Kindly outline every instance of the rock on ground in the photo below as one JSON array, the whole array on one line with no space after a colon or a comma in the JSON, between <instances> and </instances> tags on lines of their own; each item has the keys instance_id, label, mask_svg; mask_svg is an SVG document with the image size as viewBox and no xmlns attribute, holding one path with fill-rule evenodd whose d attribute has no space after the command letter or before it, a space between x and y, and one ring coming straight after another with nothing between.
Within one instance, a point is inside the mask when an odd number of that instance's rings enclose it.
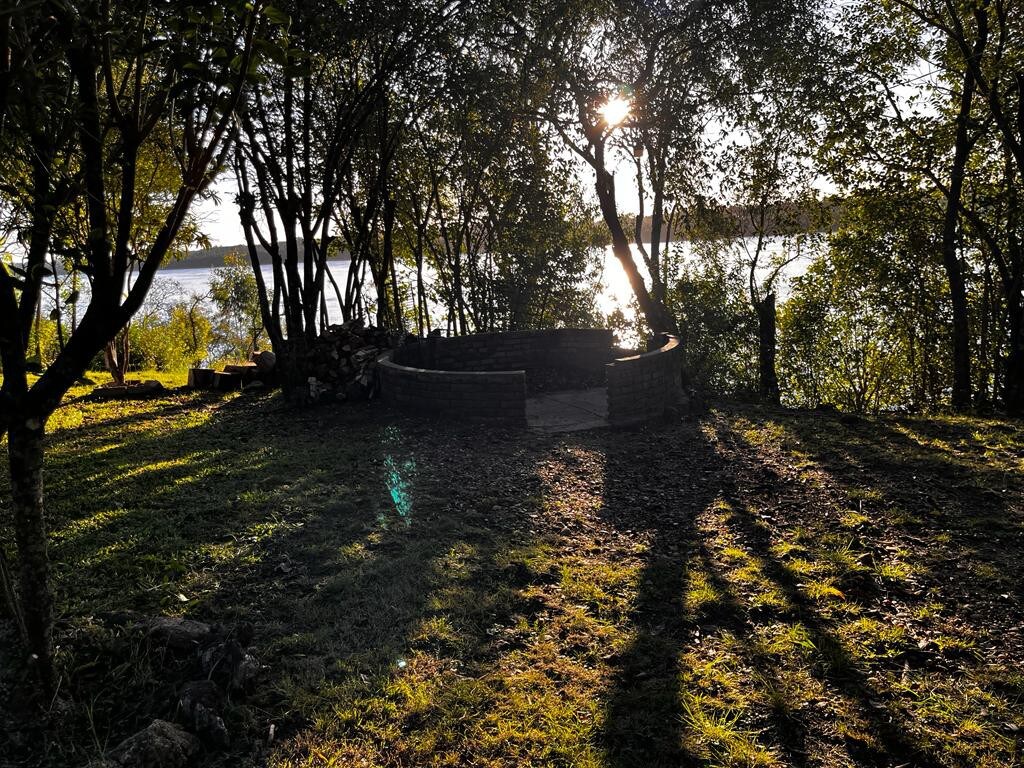
<instances>
[{"instance_id":1,"label":"rock on ground","mask_svg":"<svg viewBox=\"0 0 1024 768\"><path fill-rule=\"evenodd\" d=\"M146 728L130 737L114 748L110 754L110 763L121 768L182 768L188 764L190 758L199 751L200 745L196 738L177 725L159 719L154 721Z\"/></svg>"},{"instance_id":2,"label":"rock on ground","mask_svg":"<svg viewBox=\"0 0 1024 768\"><path fill-rule=\"evenodd\" d=\"M147 622L148 631L151 638L163 642L171 649L183 651L193 650L211 637L212 631L211 627L204 623L189 619L173 617L155 617Z\"/></svg>"},{"instance_id":3,"label":"rock on ground","mask_svg":"<svg viewBox=\"0 0 1024 768\"><path fill-rule=\"evenodd\" d=\"M225 697L219 687L212 680L197 680L184 684L179 696L179 705L187 724L203 738L221 747L229 747L230 739L222 714L225 704Z\"/></svg>"}]
</instances>

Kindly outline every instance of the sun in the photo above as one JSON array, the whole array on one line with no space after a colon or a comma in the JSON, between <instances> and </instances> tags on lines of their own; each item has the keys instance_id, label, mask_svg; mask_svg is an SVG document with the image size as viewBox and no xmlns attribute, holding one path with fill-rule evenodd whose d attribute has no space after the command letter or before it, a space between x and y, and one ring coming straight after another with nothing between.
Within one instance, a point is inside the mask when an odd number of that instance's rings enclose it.
<instances>
[{"instance_id":1,"label":"sun","mask_svg":"<svg viewBox=\"0 0 1024 768\"><path fill-rule=\"evenodd\" d=\"M621 124L630 115L631 104L629 100L620 96L610 96L607 100L598 110L608 128L613 128Z\"/></svg>"}]
</instances>

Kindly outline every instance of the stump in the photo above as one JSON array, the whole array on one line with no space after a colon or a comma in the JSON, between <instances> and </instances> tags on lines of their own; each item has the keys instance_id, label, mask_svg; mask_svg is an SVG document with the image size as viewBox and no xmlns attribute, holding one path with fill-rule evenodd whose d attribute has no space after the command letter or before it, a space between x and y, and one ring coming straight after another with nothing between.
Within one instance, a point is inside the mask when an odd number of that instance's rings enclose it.
<instances>
[{"instance_id":1,"label":"stump","mask_svg":"<svg viewBox=\"0 0 1024 768\"><path fill-rule=\"evenodd\" d=\"M240 389L243 383L243 378L241 374L224 371L214 373L213 388L218 391L231 391Z\"/></svg>"},{"instance_id":2,"label":"stump","mask_svg":"<svg viewBox=\"0 0 1024 768\"><path fill-rule=\"evenodd\" d=\"M210 389L214 386L215 370L210 368L191 368L188 373L188 386L197 389Z\"/></svg>"}]
</instances>

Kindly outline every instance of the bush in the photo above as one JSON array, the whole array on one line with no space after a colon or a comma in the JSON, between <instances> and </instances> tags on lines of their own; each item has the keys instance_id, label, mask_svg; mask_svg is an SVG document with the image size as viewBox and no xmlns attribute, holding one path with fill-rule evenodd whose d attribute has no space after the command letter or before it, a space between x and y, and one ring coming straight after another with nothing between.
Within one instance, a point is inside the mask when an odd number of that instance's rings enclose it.
<instances>
[{"instance_id":1,"label":"bush","mask_svg":"<svg viewBox=\"0 0 1024 768\"><path fill-rule=\"evenodd\" d=\"M149 313L138 318L130 326L130 345L129 368L135 370L173 371L201 365L208 356L208 349L212 336L212 322L197 296L189 301L173 303L166 311Z\"/></svg>"},{"instance_id":2,"label":"bush","mask_svg":"<svg viewBox=\"0 0 1024 768\"><path fill-rule=\"evenodd\" d=\"M738 263L730 264L726 253L711 243L707 250L696 251L691 262L684 264L670 299L678 317L684 361L684 383L714 394L747 396L757 391L757 348L758 343L756 318L749 304L744 279Z\"/></svg>"}]
</instances>

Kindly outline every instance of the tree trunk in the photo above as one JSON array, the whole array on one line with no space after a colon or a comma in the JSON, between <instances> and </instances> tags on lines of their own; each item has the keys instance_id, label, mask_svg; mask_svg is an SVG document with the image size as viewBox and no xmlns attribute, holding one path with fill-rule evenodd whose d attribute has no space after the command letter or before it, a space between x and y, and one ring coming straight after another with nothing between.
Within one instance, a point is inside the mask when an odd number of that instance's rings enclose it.
<instances>
[{"instance_id":1,"label":"tree trunk","mask_svg":"<svg viewBox=\"0 0 1024 768\"><path fill-rule=\"evenodd\" d=\"M1020 301L1010 303L1008 310L1009 336L1008 343L1009 347L1004 365L1003 380L1003 401L1007 410L1011 415L1018 416L1024 413L1024 314Z\"/></svg>"},{"instance_id":2,"label":"tree trunk","mask_svg":"<svg viewBox=\"0 0 1024 768\"><path fill-rule=\"evenodd\" d=\"M273 351L277 359L275 369L279 376L278 382L287 401L295 405L307 405L311 400L309 377L316 374L309 367L308 347L304 335L293 337L285 337L278 344L272 343Z\"/></svg>"},{"instance_id":3,"label":"tree trunk","mask_svg":"<svg viewBox=\"0 0 1024 768\"><path fill-rule=\"evenodd\" d=\"M13 506L14 530L19 562L19 594L29 649L40 676L44 695L49 699L55 690L55 675L52 652L53 601L49 586L49 570L47 554L47 541L43 502L43 484L42 480L44 419L38 416L22 417L11 422L8 432L8 447Z\"/></svg>"},{"instance_id":4,"label":"tree trunk","mask_svg":"<svg viewBox=\"0 0 1024 768\"><path fill-rule=\"evenodd\" d=\"M972 386L971 375L970 336L966 290L962 267L958 258L957 241L961 201L964 179L972 145L968 131L975 81L968 72L964 77L958 113L954 152L942 232L942 256L949 286L952 310L953 374L952 405L956 410L970 407Z\"/></svg>"},{"instance_id":5,"label":"tree trunk","mask_svg":"<svg viewBox=\"0 0 1024 768\"><path fill-rule=\"evenodd\" d=\"M124 385L128 369L128 361L130 349L128 327L124 327L105 347L104 352L106 366L116 384Z\"/></svg>"},{"instance_id":6,"label":"tree trunk","mask_svg":"<svg viewBox=\"0 0 1024 768\"><path fill-rule=\"evenodd\" d=\"M774 292L769 292L763 300L755 305L758 321L759 349L759 385L761 398L768 402L777 405L780 401L780 392L776 370L776 297Z\"/></svg>"},{"instance_id":7,"label":"tree trunk","mask_svg":"<svg viewBox=\"0 0 1024 768\"><path fill-rule=\"evenodd\" d=\"M396 202L391 197L389 191L385 190L383 209L384 218L383 241L384 256L391 280L391 290L394 315L394 330L399 331L404 330L404 324L402 299L398 282L394 256L393 237L396 209Z\"/></svg>"},{"instance_id":8,"label":"tree trunk","mask_svg":"<svg viewBox=\"0 0 1024 768\"><path fill-rule=\"evenodd\" d=\"M629 243L618 216L614 193L614 178L607 171L596 169L596 185L601 211L611 237L613 252L622 265L641 310L651 331L655 333L677 333L678 329L675 320L669 313L664 305L652 298L636 265Z\"/></svg>"}]
</instances>

